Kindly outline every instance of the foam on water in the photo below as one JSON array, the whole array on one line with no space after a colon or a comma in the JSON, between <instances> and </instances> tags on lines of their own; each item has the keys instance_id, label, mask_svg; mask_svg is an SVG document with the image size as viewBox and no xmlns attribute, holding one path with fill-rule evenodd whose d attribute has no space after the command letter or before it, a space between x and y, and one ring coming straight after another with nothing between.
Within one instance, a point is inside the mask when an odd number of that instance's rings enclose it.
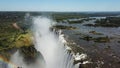
<instances>
[{"instance_id":1,"label":"foam on water","mask_svg":"<svg viewBox=\"0 0 120 68\"><path fill-rule=\"evenodd\" d=\"M80 54L75 55L74 53L68 52L73 50L68 46L67 47L67 42L64 37L64 33L63 35L61 29L59 32L58 30L58 35L54 34L56 33L49 28L52 27L55 23L54 21L50 19L45 17L40 16L38 17L33 17L33 29L32 27L33 35L33 42L37 51L38 51L42 54L44 58L45 63L44 67L43 64L41 67L41 60L37 60L37 62L29 65L25 64L24 59L23 61L23 57L24 56L20 55L19 50L11 56L11 62L15 64L14 65L18 67L18 66L24 68L79 68L79 64L81 63L79 63L75 65L74 66L74 61L77 60L83 59L87 56L84 54L82 54L78 55ZM87 63L86 61L84 64Z\"/></svg>"},{"instance_id":2,"label":"foam on water","mask_svg":"<svg viewBox=\"0 0 120 68\"><path fill-rule=\"evenodd\" d=\"M63 35L61 34L60 33L58 38L54 33L55 32L50 31L50 28L54 22L54 21L51 20L45 17L43 17L39 16L41 17L36 17L33 19L34 33L33 31L35 40L35 46L37 50L41 52L46 62L46 68L74 68L73 62L72 57L73 59L72 54L68 53L67 49L65 47L64 43L65 43L67 42L63 39Z\"/></svg>"}]
</instances>

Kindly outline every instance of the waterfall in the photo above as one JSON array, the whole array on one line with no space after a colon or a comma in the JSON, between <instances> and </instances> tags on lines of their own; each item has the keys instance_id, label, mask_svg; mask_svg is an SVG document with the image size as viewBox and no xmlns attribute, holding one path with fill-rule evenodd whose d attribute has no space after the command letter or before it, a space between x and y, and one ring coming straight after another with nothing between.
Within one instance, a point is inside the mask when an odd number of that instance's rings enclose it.
<instances>
[{"instance_id":1,"label":"waterfall","mask_svg":"<svg viewBox=\"0 0 120 68\"><path fill-rule=\"evenodd\" d=\"M39 57L35 63L30 64L26 64L23 58L24 58L19 51L18 49L17 52L14 53L11 57L11 62L15 64L14 65L12 64L14 66L15 66L15 68L20 68L18 67L23 68L78 68L79 64L77 65L78 66L74 65L74 61L75 59L73 54L69 52L71 49L72 48L68 47L66 43L67 43L65 39L64 38L64 34L60 33L62 32L60 31L59 30L57 35L56 33L53 29L53 32L50 28L56 23L54 21L50 19L45 17L39 16L40 17L35 17L31 18L34 20L32 20L33 24L32 28L33 34L33 44L35 45L35 49L44 57L42 59ZM7 67L9 68L13 68L13 67Z\"/></svg>"},{"instance_id":2,"label":"waterfall","mask_svg":"<svg viewBox=\"0 0 120 68\"><path fill-rule=\"evenodd\" d=\"M45 17L40 16L38 17L34 17L33 20L33 26L34 40L35 48L42 53L42 54L44 58L46 63L46 67L44 68L74 68L73 61L72 53L71 55L67 50L65 45L64 42L67 42L61 38L64 36L60 33L59 32L59 37L57 37L55 33L50 30L50 26L51 28L52 26L55 22L50 19Z\"/></svg>"}]
</instances>

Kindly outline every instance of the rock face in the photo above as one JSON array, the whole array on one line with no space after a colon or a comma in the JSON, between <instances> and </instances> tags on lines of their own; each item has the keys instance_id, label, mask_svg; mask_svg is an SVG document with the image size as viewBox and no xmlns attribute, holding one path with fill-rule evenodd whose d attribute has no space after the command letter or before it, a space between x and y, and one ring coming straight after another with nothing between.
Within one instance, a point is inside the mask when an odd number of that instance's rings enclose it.
<instances>
[{"instance_id":1,"label":"rock face","mask_svg":"<svg viewBox=\"0 0 120 68\"><path fill-rule=\"evenodd\" d=\"M25 46L23 47L22 47L19 49L20 53L23 57L25 59L22 59L26 62L24 63L30 64L31 63L35 63L38 58L43 59L44 59L41 53L37 51L34 47L35 46L31 46L27 47Z\"/></svg>"}]
</instances>

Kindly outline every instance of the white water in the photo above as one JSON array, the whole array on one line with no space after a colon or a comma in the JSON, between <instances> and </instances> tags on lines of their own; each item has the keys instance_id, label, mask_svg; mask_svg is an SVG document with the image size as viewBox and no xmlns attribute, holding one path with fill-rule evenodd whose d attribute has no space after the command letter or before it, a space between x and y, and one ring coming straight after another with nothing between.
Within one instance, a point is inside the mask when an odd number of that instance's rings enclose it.
<instances>
[{"instance_id":1,"label":"white water","mask_svg":"<svg viewBox=\"0 0 120 68\"><path fill-rule=\"evenodd\" d=\"M44 67L43 65L44 65L43 60L41 60L39 57L35 63L32 63L32 64L26 64L23 58L23 56L19 53L19 50L17 51L12 55L11 61L13 64L9 65L9 67L8 68L18 68L19 66L20 68L43 68ZM14 65L13 64L14 64ZM12 66L11 66L12 65Z\"/></svg>"},{"instance_id":2,"label":"white water","mask_svg":"<svg viewBox=\"0 0 120 68\"><path fill-rule=\"evenodd\" d=\"M19 50L14 54L13 54L11 58L11 62L15 64L17 67L28 68L78 68L79 64L77 65L73 65L74 60L73 55L68 52L68 50L71 50L71 48L67 47L66 43L67 43L65 39L64 38L64 34L61 34L61 31L59 31L59 38L57 34L57 37L55 33L54 35L54 32L50 30L50 26L51 28L55 22L48 18L44 17L40 17L42 16L38 17L34 17L33 20L33 40L34 40L33 42L35 46L35 47L37 50L38 51L43 55L45 62L45 66L44 63L40 63L44 60L38 59L36 63L30 64L28 65L24 62L23 57L24 56L20 55ZM10 67L8 68L12 68L14 67Z\"/></svg>"},{"instance_id":3,"label":"white water","mask_svg":"<svg viewBox=\"0 0 120 68\"><path fill-rule=\"evenodd\" d=\"M35 47L37 50L41 52L44 58L46 63L46 67L44 68L74 68L72 55L68 53L67 49L66 51L64 44L65 42L66 41L62 39L63 35L59 34L59 37L57 37L52 31L51 32L49 28L51 27L54 22L55 24L55 22L45 17L36 17L33 19L33 23L34 31L33 29L34 36L35 42L34 40Z\"/></svg>"}]
</instances>

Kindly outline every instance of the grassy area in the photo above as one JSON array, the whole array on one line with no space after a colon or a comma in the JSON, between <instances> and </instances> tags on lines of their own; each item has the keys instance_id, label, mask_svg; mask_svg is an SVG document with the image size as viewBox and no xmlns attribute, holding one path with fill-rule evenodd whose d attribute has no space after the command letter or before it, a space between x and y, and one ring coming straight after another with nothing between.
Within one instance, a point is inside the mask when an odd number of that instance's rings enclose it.
<instances>
[{"instance_id":1,"label":"grassy area","mask_svg":"<svg viewBox=\"0 0 120 68\"><path fill-rule=\"evenodd\" d=\"M28 46L32 44L31 37L32 36L30 32L31 31L25 30L27 31L24 31L28 33L24 33L19 30L15 29L12 25L13 22L8 22L9 21L10 20L6 20L7 22L4 22L5 21L0 22L0 50L13 48L14 47Z\"/></svg>"}]
</instances>

